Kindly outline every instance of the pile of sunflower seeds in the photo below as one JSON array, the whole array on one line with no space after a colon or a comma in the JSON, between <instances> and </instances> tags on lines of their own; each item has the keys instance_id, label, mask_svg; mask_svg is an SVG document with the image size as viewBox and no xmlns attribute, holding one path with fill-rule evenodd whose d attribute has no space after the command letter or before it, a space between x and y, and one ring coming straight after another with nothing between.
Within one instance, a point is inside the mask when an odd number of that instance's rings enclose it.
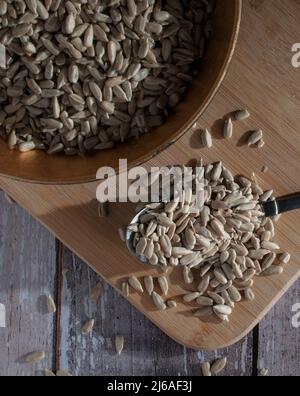
<instances>
[{"instance_id":1,"label":"pile of sunflower seeds","mask_svg":"<svg viewBox=\"0 0 300 396\"><path fill-rule=\"evenodd\" d=\"M274 241L275 235L274 220L265 217L260 204L273 199L273 190L264 192L255 181L242 176L234 178L231 172L219 162L203 166L201 176L203 180L203 199L198 201L191 191L184 190L184 199L171 202L146 205L147 211L140 216L138 222L127 227L132 236L132 243L137 255L150 264L158 267L182 267L184 281L190 290L183 296L183 301L188 304L193 303L200 307L193 314L199 317L215 315L226 322L236 303L243 299L252 300L256 297L252 290L255 277L261 275L266 276L282 274L284 265L290 261L290 253L277 254L280 248ZM164 301L160 301L161 310L165 309Z\"/></svg>"},{"instance_id":2,"label":"pile of sunflower seeds","mask_svg":"<svg viewBox=\"0 0 300 396\"><path fill-rule=\"evenodd\" d=\"M108 149L132 137L137 138L163 123L171 110L178 104L196 72L195 61L202 59L206 40L211 32L210 15L213 9L213 0L68 0L0 0L0 135L6 140L10 149L17 148L22 152L38 149L46 150L49 154L63 152L68 155L83 154L88 151Z\"/></svg>"}]
</instances>

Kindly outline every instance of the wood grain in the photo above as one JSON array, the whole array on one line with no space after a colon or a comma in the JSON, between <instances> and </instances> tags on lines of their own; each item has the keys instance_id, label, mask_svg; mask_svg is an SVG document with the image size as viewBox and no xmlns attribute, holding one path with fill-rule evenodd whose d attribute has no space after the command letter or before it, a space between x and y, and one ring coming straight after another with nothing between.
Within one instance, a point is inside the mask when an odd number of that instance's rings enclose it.
<instances>
[{"instance_id":1,"label":"wood grain","mask_svg":"<svg viewBox=\"0 0 300 396\"><path fill-rule=\"evenodd\" d=\"M253 170L264 188L273 187L277 195L289 194L300 190L299 172L300 136L298 132L300 99L296 89L300 71L291 66L291 45L296 39L297 16L300 11L300 5L296 2L283 3L278 0L271 0L267 2L244 2L242 29L236 54L228 76L222 88L199 122L198 126L209 126L215 136L220 138L219 119L235 109L246 106L253 116L244 123L235 124L235 138L229 142L216 139L213 150L200 150L198 131L190 131L178 142L151 161L147 165L162 165L188 161L201 155L207 160L223 160L226 166L236 173L251 176ZM133 273L141 276L147 273L147 268L141 266L130 257L117 235L117 226L127 223L132 213L128 205L115 205L108 219L99 219L96 214L96 206L94 202L96 183L67 186L42 186L16 182L1 178L1 185L19 202L63 241L109 283L118 289L122 279ZM300 238L297 228L300 221L300 213L296 212L283 217L277 228L277 239L283 249L291 252L294 257L282 276L258 279L255 285L256 301L238 304L229 325L202 322L191 317L185 306L179 305L178 310L171 310L164 314L155 312L150 301L135 294L130 295L129 301L175 340L190 347L213 349L223 347L240 339L261 319L299 276L300 269L296 259L299 252ZM245 131L258 127L263 127L266 143L264 150L252 150L242 144ZM175 296L183 293L181 275L175 270L171 276L173 286L170 295ZM260 173L262 166L267 164L271 171L266 174Z\"/></svg>"},{"instance_id":2,"label":"wood grain","mask_svg":"<svg viewBox=\"0 0 300 396\"><path fill-rule=\"evenodd\" d=\"M63 249L63 268L69 270L63 278L61 327L62 329L60 366L77 376L118 375L148 376L157 375L168 376L187 375L200 376L200 362L211 361L220 356L227 356L228 364L222 375L252 375L252 339L251 335L236 345L221 351L210 352L196 351L181 346L167 337L142 314L133 307L79 259L67 249ZM90 336L83 336L80 331L83 323L90 318L95 318L95 330ZM91 301L88 296L91 290L100 280L103 290L101 297L97 302ZM123 335L125 339L125 345L123 353L119 356L115 353L114 339L117 334Z\"/></svg>"},{"instance_id":3,"label":"wood grain","mask_svg":"<svg viewBox=\"0 0 300 396\"><path fill-rule=\"evenodd\" d=\"M6 328L0 328L0 376L11 376L40 375L43 367L52 368L54 344L54 316L46 313L46 294L54 294L55 250L54 237L42 227L16 204L9 204L6 200L2 191L0 194L0 302L6 306ZM36 350L46 350L46 359L39 365L31 365L24 362L25 355Z\"/></svg>"}]
</instances>

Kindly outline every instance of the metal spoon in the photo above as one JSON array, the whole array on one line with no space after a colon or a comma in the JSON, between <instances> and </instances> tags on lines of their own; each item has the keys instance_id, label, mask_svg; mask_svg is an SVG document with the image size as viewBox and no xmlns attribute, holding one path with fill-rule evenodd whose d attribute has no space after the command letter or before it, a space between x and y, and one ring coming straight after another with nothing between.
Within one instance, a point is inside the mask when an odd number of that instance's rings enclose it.
<instances>
[{"instance_id":1,"label":"metal spoon","mask_svg":"<svg viewBox=\"0 0 300 396\"><path fill-rule=\"evenodd\" d=\"M300 209L300 193L289 196L277 198L276 200L266 202L261 204L262 210L264 212L266 217L274 217L284 213L298 209ZM143 256L137 255L133 246L134 231L127 229L126 234L126 243L127 247L131 254L137 258L137 259L143 263L147 263L149 261ZM130 224L131 225L137 224L140 216L147 213L149 210L147 207L138 212L132 220Z\"/></svg>"}]
</instances>

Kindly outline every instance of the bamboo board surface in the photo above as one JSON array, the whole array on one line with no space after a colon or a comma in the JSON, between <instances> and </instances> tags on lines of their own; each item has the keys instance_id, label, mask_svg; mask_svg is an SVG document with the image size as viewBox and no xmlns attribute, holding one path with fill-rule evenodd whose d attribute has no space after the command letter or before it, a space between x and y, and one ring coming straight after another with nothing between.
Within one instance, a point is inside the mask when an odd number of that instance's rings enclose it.
<instances>
[{"instance_id":1,"label":"bamboo board surface","mask_svg":"<svg viewBox=\"0 0 300 396\"><path fill-rule=\"evenodd\" d=\"M293 1L283 3L276 0L244 2L243 16L238 47L227 77L220 91L199 121L199 126L211 128L216 139L212 150L200 150L197 132L191 131L178 142L146 165L153 166L187 162L201 155L206 160L222 160L227 167L236 173L250 176L254 172L264 188L274 187L277 196L300 191L300 135L297 130L300 120L299 108L300 98L297 93L297 84L300 71L291 66L291 45L297 41L297 30L300 5ZM132 205L122 204L112 205L110 217L99 220L95 198L96 183L66 186L45 186L23 183L1 178L0 184L11 196L40 221L114 287L119 288L121 281L132 273L142 276L149 272L148 268L140 265L127 252L117 233L118 227L126 224L134 213ZM161 313L153 309L152 302L145 296L131 294L129 300L133 304L173 339L189 347L200 349L216 349L233 343L249 332L299 276L300 272L296 259L300 249L300 234L296 231L300 220L300 212L284 215L277 227L277 240L282 247L293 254L293 261L286 267L283 275L271 278L258 278L255 283L256 301L238 304L229 324L203 322L191 316L191 308L179 304L177 309ZM220 118L234 109L247 106L252 115L250 119L235 126L235 137L230 143L220 139ZM250 149L242 144L244 133L259 126L264 130L266 145L263 150ZM184 293L181 272L176 269L169 275L172 282L170 298ZM263 165L268 165L270 169L266 175L260 172Z\"/></svg>"}]
</instances>

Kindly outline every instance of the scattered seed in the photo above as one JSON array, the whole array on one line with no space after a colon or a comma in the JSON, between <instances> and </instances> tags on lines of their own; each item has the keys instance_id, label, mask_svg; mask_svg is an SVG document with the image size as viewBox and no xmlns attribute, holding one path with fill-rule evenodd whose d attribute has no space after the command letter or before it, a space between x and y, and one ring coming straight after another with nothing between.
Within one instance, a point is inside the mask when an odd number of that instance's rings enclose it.
<instances>
[{"instance_id":1,"label":"scattered seed","mask_svg":"<svg viewBox=\"0 0 300 396\"><path fill-rule=\"evenodd\" d=\"M241 121L245 120L250 117L250 114L248 110L244 109L243 110L239 110L234 113L234 119L237 121Z\"/></svg>"},{"instance_id":2,"label":"scattered seed","mask_svg":"<svg viewBox=\"0 0 300 396\"><path fill-rule=\"evenodd\" d=\"M122 282L121 290L123 295L126 297L129 297L130 292L129 291L129 286L128 282Z\"/></svg>"},{"instance_id":3,"label":"scattered seed","mask_svg":"<svg viewBox=\"0 0 300 396\"><path fill-rule=\"evenodd\" d=\"M49 294L47 297L47 308L49 313L55 313L56 311L56 305L51 295Z\"/></svg>"},{"instance_id":4,"label":"scattered seed","mask_svg":"<svg viewBox=\"0 0 300 396\"><path fill-rule=\"evenodd\" d=\"M159 310L164 311L166 309L166 305L163 299L159 294L154 291L153 290L152 297L153 301L156 306Z\"/></svg>"},{"instance_id":5,"label":"scattered seed","mask_svg":"<svg viewBox=\"0 0 300 396\"><path fill-rule=\"evenodd\" d=\"M227 358L225 357L218 359L211 365L211 371L212 375L214 375L218 374L224 370L227 364Z\"/></svg>"},{"instance_id":6,"label":"scattered seed","mask_svg":"<svg viewBox=\"0 0 300 396\"><path fill-rule=\"evenodd\" d=\"M279 258L280 263L284 264L288 264L290 262L291 256L290 254L286 252L287 253L284 253L280 255L279 254L278 260Z\"/></svg>"},{"instance_id":7,"label":"scattered seed","mask_svg":"<svg viewBox=\"0 0 300 396\"><path fill-rule=\"evenodd\" d=\"M268 376L269 372L269 369L265 368L262 368L260 371L260 376L265 377L263 376Z\"/></svg>"},{"instance_id":8,"label":"scattered seed","mask_svg":"<svg viewBox=\"0 0 300 396\"><path fill-rule=\"evenodd\" d=\"M205 377L211 377L212 375L211 371L210 364L209 362L205 362L201 364L202 375Z\"/></svg>"},{"instance_id":9,"label":"scattered seed","mask_svg":"<svg viewBox=\"0 0 300 396\"><path fill-rule=\"evenodd\" d=\"M47 377L54 377L56 376L53 371L48 369L44 369L44 375Z\"/></svg>"},{"instance_id":10,"label":"scattered seed","mask_svg":"<svg viewBox=\"0 0 300 396\"><path fill-rule=\"evenodd\" d=\"M231 139L233 135L233 124L231 119L230 117L226 119L224 123L224 129L223 131L225 140L226 139Z\"/></svg>"},{"instance_id":11,"label":"scattered seed","mask_svg":"<svg viewBox=\"0 0 300 396\"><path fill-rule=\"evenodd\" d=\"M176 301L172 300L168 300L167 303L167 307L171 309L172 308L176 308L177 306L177 305Z\"/></svg>"},{"instance_id":12,"label":"scattered seed","mask_svg":"<svg viewBox=\"0 0 300 396\"><path fill-rule=\"evenodd\" d=\"M88 320L83 326L81 330L82 335L86 335L90 334L93 330L95 322L95 320L93 319L89 320Z\"/></svg>"},{"instance_id":13,"label":"scattered seed","mask_svg":"<svg viewBox=\"0 0 300 396\"><path fill-rule=\"evenodd\" d=\"M89 298L93 301L97 301L99 298L102 292L102 287L101 283L97 283L94 288L90 291Z\"/></svg>"},{"instance_id":14,"label":"scattered seed","mask_svg":"<svg viewBox=\"0 0 300 396\"><path fill-rule=\"evenodd\" d=\"M124 337L125 336L117 335L115 339L115 346L117 354L120 355L122 352L124 348Z\"/></svg>"},{"instance_id":15,"label":"scattered seed","mask_svg":"<svg viewBox=\"0 0 300 396\"><path fill-rule=\"evenodd\" d=\"M44 351L36 351L31 353L26 356L25 361L28 363L36 364L40 362L45 359L45 355L46 356Z\"/></svg>"},{"instance_id":16,"label":"scattered seed","mask_svg":"<svg viewBox=\"0 0 300 396\"><path fill-rule=\"evenodd\" d=\"M71 376L73 375L68 372L64 370L59 370L56 372L56 376L59 377L73 377Z\"/></svg>"},{"instance_id":17,"label":"scattered seed","mask_svg":"<svg viewBox=\"0 0 300 396\"><path fill-rule=\"evenodd\" d=\"M201 138L203 147L207 148L211 148L213 145L213 143L211 133L207 130L209 129L205 129L201 131Z\"/></svg>"},{"instance_id":18,"label":"scattered seed","mask_svg":"<svg viewBox=\"0 0 300 396\"><path fill-rule=\"evenodd\" d=\"M164 296L167 296L169 288L169 286L167 278L164 276L162 276L158 278L158 282L161 290Z\"/></svg>"},{"instance_id":19,"label":"scattered seed","mask_svg":"<svg viewBox=\"0 0 300 396\"><path fill-rule=\"evenodd\" d=\"M254 145L261 141L263 137L263 133L261 129L260 129L253 131L250 136L248 140L248 146Z\"/></svg>"}]
</instances>

